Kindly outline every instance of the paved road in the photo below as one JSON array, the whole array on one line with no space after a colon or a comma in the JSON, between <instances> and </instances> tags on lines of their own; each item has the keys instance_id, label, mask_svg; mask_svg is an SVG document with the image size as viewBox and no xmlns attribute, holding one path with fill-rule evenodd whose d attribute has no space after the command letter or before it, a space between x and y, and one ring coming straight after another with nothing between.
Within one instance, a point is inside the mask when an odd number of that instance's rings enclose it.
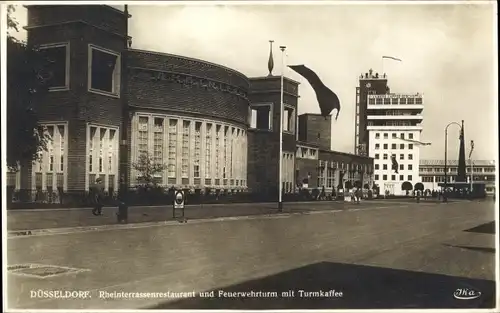
<instances>
[{"instance_id":1,"label":"paved road","mask_svg":"<svg viewBox=\"0 0 500 313\"><path fill-rule=\"evenodd\" d=\"M115 230L58 235L17 237L8 240L8 265L32 263L85 269L80 273L42 278L8 274L8 305L12 308L35 309L123 309L146 308L175 309L257 309L424 308L459 308L492 306L494 296L494 236L490 222L494 220L493 202L414 205L416 204L397 204L390 206L367 206L336 211L319 211L315 214L266 217L250 220L241 220ZM215 291L213 298L152 298L145 294L140 298L118 299L105 299L99 296L117 292L161 293ZM30 297L32 290L90 291L91 299L42 299ZM218 298L219 290L230 292L268 292L265 298ZM466 288L482 292L479 298L472 300L457 300L452 297L457 288ZM300 291L328 291L334 289L337 297L300 297ZM289 290L296 292L293 298L280 293Z\"/></svg>"},{"instance_id":2,"label":"paved road","mask_svg":"<svg viewBox=\"0 0 500 313\"><path fill-rule=\"evenodd\" d=\"M92 216L90 208L68 209L53 209L11 210L7 211L7 230L12 231L91 226L111 225L117 223L116 218L117 208L108 207L103 210L104 216ZM200 219L224 217L248 216L277 214L277 203L257 203L247 204L218 204L185 206L185 216L189 219ZM173 220L172 206L157 206L153 207L129 207L129 223L144 223ZM315 202L298 202L284 203L284 213L295 213L322 210L343 210L356 205L348 202L314 201ZM402 203L413 203L412 200L401 201L389 200L375 200L371 201L364 201L359 205L363 207L376 205L377 206L398 205ZM176 209L176 216L180 216L183 212Z\"/></svg>"}]
</instances>

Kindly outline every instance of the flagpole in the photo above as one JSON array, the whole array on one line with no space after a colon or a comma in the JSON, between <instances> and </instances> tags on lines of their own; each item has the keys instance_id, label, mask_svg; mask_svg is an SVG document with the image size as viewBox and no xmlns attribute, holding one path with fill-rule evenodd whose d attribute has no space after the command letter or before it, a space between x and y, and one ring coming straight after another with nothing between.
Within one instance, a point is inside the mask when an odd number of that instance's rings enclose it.
<instances>
[{"instance_id":1,"label":"flagpole","mask_svg":"<svg viewBox=\"0 0 500 313\"><path fill-rule=\"evenodd\" d=\"M279 46L282 53L282 64L281 77L280 100L280 113L279 118L280 122L279 137L279 179L278 181L279 185L278 192L279 190L278 201L278 212L282 212L283 208L282 201L282 179L283 171L282 167L283 151L283 121L284 99L284 81L285 59L285 52L286 46Z\"/></svg>"}]
</instances>

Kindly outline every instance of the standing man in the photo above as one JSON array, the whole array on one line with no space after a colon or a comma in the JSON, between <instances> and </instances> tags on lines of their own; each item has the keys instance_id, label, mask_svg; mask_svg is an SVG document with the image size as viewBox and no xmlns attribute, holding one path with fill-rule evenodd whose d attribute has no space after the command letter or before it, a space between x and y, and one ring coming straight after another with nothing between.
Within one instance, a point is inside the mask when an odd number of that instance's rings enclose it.
<instances>
[{"instance_id":1,"label":"standing man","mask_svg":"<svg viewBox=\"0 0 500 313\"><path fill-rule=\"evenodd\" d=\"M98 216L98 215L102 215L103 199L104 191L104 187L102 183L102 179L101 178L97 178L94 185L92 187L91 191L94 202L94 207L92 211L92 214Z\"/></svg>"}]
</instances>

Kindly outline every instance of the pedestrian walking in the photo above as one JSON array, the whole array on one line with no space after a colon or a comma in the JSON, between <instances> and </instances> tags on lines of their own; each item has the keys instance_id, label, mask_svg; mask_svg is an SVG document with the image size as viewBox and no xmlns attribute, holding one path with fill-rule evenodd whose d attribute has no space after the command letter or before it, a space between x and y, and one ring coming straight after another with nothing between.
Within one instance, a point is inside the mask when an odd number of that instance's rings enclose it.
<instances>
[{"instance_id":1,"label":"pedestrian walking","mask_svg":"<svg viewBox=\"0 0 500 313\"><path fill-rule=\"evenodd\" d=\"M356 191L356 203L359 204L360 202L360 200L362 196L362 189L360 188L359 187Z\"/></svg>"},{"instance_id":2,"label":"pedestrian walking","mask_svg":"<svg viewBox=\"0 0 500 313\"><path fill-rule=\"evenodd\" d=\"M92 214L96 216L101 215L102 215L104 187L102 183L102 179L101 178L97 178L94 185L92 186L91 193L92 194L94 207L92 211Z\"/></svg>"}]
</instances>

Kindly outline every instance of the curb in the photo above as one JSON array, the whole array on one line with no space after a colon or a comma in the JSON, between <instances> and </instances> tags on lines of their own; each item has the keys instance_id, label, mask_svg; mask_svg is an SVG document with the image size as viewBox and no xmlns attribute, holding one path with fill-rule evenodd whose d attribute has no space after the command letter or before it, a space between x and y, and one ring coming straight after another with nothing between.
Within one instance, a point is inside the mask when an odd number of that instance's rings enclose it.
<instances>
[{"instance_id":1,"label":"curb","mask_svg":"<svg viewBox=\"0 0 500 313\"><path fill-rule=\"evenodd\" d=\"M186 224L197 224L213 222L247 220L260 219L287 218L293 215L307 215L315 211L308 211L306 212L280 213L270 214L261 214L238 216L205 218L177 220L150 222L142 222L126 224L113 224L94 226L82 226L76 227L54 228L44 229L8 231L8 239L17 238L22 238L32 236L54 235L95 231L101 231L127 229L132 229L165 226L178 226ZM331 212L336 212L341 210L324 210L315 212L322 212L320 213Z\"/></svg>"}]
</instances>

